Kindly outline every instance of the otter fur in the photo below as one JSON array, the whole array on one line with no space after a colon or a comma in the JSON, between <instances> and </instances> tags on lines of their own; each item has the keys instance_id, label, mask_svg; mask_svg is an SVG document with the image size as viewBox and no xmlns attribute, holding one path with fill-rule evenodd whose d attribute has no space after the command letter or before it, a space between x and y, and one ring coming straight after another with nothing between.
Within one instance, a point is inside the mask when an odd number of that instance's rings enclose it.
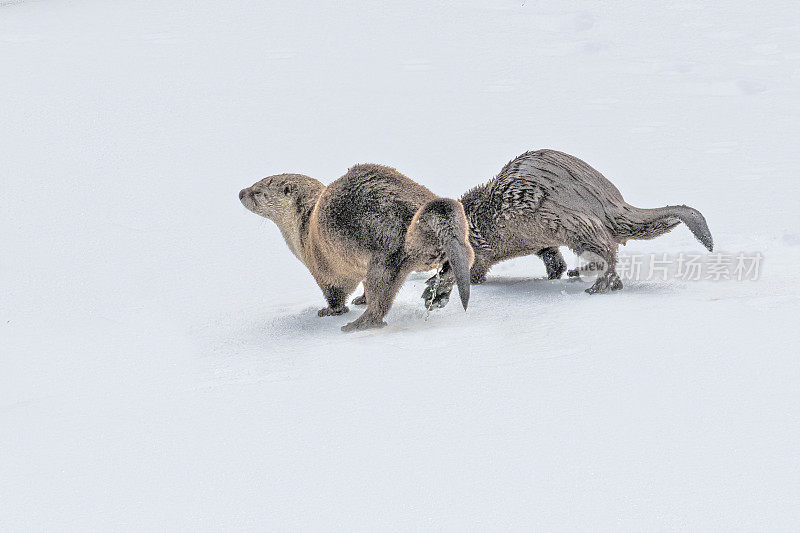
<instances>
[{"instance_id":1,"label":"otter fur","mask_svg":"<svg viewBox=\"0 0 800 533\"><path fill-rule=\"evenodd\" d=\"M468 240L467 222L462 204L454 200L439 197L394 169L376 164L361 164L352 167L346 174L326 187L315 179L300 174L282 174L265 178L239 193L240 200L247 209L276 223L291 251L305 264L320 287L328 305L318 311L318 316L337 315L348 312L345 302L348 297L363 281L367 308L361 316L342 327L343 331L380 327L402 283L411 271L432 270L446 261L450 265L451 279L457 286L465 311L469 300L469 272L474 255Z\"/></svg>"},{"instance_id":2,"label":"otter fur","mask_svg":"<svg viewBox=\"0 0 800 533\"><path fill-rule=\"evenodd\" d=\"M535 253L544 260L549 279L559 279L567 267L557 247L566 245L576 253L592 252L604 260L606 269L586 291L591 294L622 289L622 283L615 269L618 245L633 239L651 239L664 234L683 222L709 251L713 250L713 240L704 217L698 210L683 205L641 210L625 202L617 188L599 172L578 158L555 150L546 149L523 153L504 166L498 175L487 183L470 190L460 198L468 220L470 241L476 256L471 271L471 283L482 283L491 266L501 261ZM443 306L453 284L446 264L434 292L434 278L430 279L423 298ZM579 274L576 270L568 272L571 277Z\"/></svg>"}]
</instances>

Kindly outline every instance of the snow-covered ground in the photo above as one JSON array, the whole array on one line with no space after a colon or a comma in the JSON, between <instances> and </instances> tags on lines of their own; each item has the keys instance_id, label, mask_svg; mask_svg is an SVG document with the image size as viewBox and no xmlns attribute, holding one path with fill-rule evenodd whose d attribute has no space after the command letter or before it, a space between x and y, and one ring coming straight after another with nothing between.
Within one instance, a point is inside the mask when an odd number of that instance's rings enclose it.
<instances>
[{"instance_id":1,"label":"snow-covered ground","mask_svg":"<svg viewBox=\"0 0 800 533\"><path fill-rule=\"evenodd\" d=\"M533 530L798 530L800 526L800 374L797 266L800 262L800 10L795 2L504 2L339 2L0 0L0 530ZM421 273L408 278L381 330L344 335L338 328L357 314L320 319L315 314L324 301L312 278L286 247L276 227L240 206L237 191L266 175L294 170L330 183L358 161L390 164L443 196L454 196L489 178L516 154L543 146L569 152L589 162L616 183L630 203L644 208L684 202L704 212L721 253L764 254L758 281L632 280L620 294L588 296L581 281L548 281L536 256L495 267L486 285L474 286L467 314L454 302L424 320ZM625 254L706 253L683 225L661 239L628 243Z\"/></svg>"}]
</instances>

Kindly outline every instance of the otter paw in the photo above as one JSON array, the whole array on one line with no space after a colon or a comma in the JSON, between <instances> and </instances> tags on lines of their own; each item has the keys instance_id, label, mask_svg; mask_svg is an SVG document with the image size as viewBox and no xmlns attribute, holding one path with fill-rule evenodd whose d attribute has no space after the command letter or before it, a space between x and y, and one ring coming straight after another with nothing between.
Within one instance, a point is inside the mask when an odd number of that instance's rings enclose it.
<instances>
[{"instance_id":1,"label":"otter paw","mask_svg":"<svg viewBox=\"0 0 800 533\"><path fill-rule=\"evenodd\" d=\"M424 290L421 296L422 299L428 301L439 296L443 294L449 294L451 288L441 287L435 287L432 285L428 285Z\"/></svg>"},{"instance_id":2,"label":"otter paw","mask_svg":"<svg viewBox=\"0 0 800 533\"><path fill-rule=\"evenodd\" d=\"M351 303L354 305L366 305L366 297L363 293L362 295L353 299Z\"/></svg>"},{"instance_id":3,"label":"otter paw","mask_svg":"<svg viewBox=\"0 0 800 533\"><path fill-rule=\"evenodd\" d=\"M470 279L470 283L473 284L481 284L485 282L486 280L486 274L480 274L478 275L471 275Z\"/></svg>"},{"instance_id":4,"label":"otter paw","mask_svg":"<svg viewBox=\"0 0 800 533\"><path fill-rule=\"evenodd\" d=\"M363 330L377 328L381 328L387 325L385 321L368 318L364 319L364 315L363 315L354 321L344 325L340 328L344 332L350 332L358 330Z\"/></svg>"},{"instance_id":5,"label":"otter paw","mask_svg":"<svg viewBox=\"0 0 800 533\"><path fill-rule=\"evenodd\" d=\"M439 292L434 292L434 284L430 283L423 292L421 298L424 300L426 308L431 309L436 309L445 307L449 300L450 294L452 290L452 286L446 287L438 286Z\"/></svg>"},{"instance_id":6,"label":"otter paw","mask_svg":"<svg viewBox=\"0 0 800 533\"><path fill-rule=\"evenodd\" d=\"M580 276L580 270L577 268L573 269L571 269L567 271L567 276L571 278L578 277Z\"/></svg>"},{"instance_id":7,"label":"otter paw","mask_svg":"<svg viewBox=\"0 0 800 533\"><path fill-rule=\"evenodd\" d=\"M614 290L619 290L623 288L622 282L616 273L607 273L597 278L597 279L592 286L584 291L590 294L604 294Z\"/></svg>"},{"instance_id":8,"label":"otter paw","mask_svg":"<svg viewBox=\"0 0 800 533\"><path fill-rule=\"evenodd\" d=\"M428 305L429 309L437 309L445 307L449 301L450 293L446 293L438 294Z\"/></svg>"},{"instance_id":9,"label":"otter paw","mask_svg":"<svg viewBox=\"0 0 800 533\"><path fill-rule=\"evenodd\" d=\"M426 301L426 302L430 300L435 296L434 291L434 289L432 285L428 285L424 290L421 296L422 299Z\"/></svg>"},{"instance_id":10,"label":"otter paw","mask_svg":"<svg viewBox=\"0 0 800 533\"><path fill-rule=\"evenodd\" d=\"M318 310L318 317L329 316L334 316L343 314L349 312L349 307L343 306L338 308L334 308L328 307Z\"/></svg>"}]
</instances>

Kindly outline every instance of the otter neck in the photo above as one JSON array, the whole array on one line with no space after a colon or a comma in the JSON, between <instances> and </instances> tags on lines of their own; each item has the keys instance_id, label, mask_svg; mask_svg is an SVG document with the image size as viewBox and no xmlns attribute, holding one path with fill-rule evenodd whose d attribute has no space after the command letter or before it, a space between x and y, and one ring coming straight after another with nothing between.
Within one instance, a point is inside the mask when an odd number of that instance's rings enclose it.
<instances>
[{"instance_id":1,"label":"otter neck","mask_svg":"<svg viewBox=\"0 0 800 533\"><path fill-rule=\"evenodd\" d=\"M306 264L304 253L304 247L308 234L308 224L311 213L316 202L316 198L297 199L294 204L286 208L284 212L275 221L287 245L294 255L302 262Z\"/></svg>"},{"instance_id":2,"label":"otter neck","mask_svg":"<svg viewBox=\"0 0 800 533\"><path fill-rule=\"evenodd\" d=\"M287 245L291 251L301 262L305 263L302 252L302 247L300 243L300 231L299 224L295 221L284 218L277 225Z\"/></svg>"}]
</instances>

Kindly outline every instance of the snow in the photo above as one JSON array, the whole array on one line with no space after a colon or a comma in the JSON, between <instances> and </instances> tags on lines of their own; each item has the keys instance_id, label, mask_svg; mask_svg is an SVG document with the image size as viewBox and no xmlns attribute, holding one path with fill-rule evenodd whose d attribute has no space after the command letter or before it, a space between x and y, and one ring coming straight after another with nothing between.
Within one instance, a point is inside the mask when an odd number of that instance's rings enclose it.
<instances>
[{"instance_id":1,"label":"snow","mask_svg":"<svg viewBox=\"0 0 800 533\"><path fill-rule=\"evenodd\" d=\"M800 366L796 345L800 294L794 274L800 259L799 186L800 50L798 5L787 1L717 3L531 2L266 3L261 1L0 1L0 530L371 530L619 530L797 530L800 525ZM244 210L236 193L263 176L286 171L306 173L328 184L357 162L388 163L441 195L454 197L489 178L518 153L547 146L580 156L611 179L631 204L644 208L684 202L704 212L719 251L765 255L758 281L634 281L612 295L588 296L581 281L547 281L538 257L522 258L496 266L485 285L474 286L468 313L455 302L425 318L422 274L408 278L381 330L344 335L338 328L357 315L317 318L323 299L307 270L292 256L274 225ZM705 252L683 225L657 240L629 242L626 254Z\"/></svg>"}]
</instances>

